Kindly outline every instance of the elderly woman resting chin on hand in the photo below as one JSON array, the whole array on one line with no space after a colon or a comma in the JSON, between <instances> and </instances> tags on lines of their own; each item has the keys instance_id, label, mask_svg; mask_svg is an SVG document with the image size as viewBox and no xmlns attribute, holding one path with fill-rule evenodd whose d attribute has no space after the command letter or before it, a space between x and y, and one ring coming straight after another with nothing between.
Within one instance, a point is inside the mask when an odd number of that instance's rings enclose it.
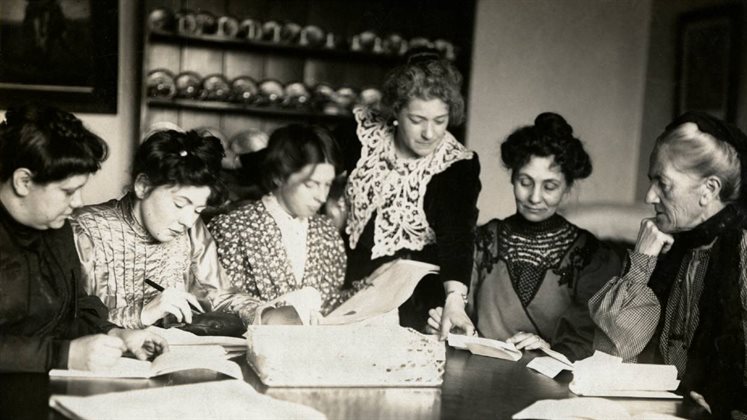
<instances>
[{"instance_id":1,"label":"elderly woman resting chin on hand","mask_svg":"<svg viewBox=\"0 0 747 420\"><path fill-rule=\"evenodd\" d=\"M635 249L629 253L629 262L622 276L613 278L588 302L591 315L598 328L594 348L622 357L626 361L676 365L680 382L679 392L692 397L689 401L713 414L713 418L744 418L747 411L746 363L747 308L744 304L747 298L747 232L746 227L747 137L738 129L707 114L691 112L676 118L657 140L650 158L649 177L651 183L645 199L656 211L656 217L642 221Z\"/></svg>"}]
</instances>

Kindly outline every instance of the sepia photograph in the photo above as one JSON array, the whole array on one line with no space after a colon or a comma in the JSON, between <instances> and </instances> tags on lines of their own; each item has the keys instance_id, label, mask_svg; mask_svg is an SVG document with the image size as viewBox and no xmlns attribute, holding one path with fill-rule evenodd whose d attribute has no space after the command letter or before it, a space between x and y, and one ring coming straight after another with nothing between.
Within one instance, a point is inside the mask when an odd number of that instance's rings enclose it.
<instances>
[{"instance_id":1,"label":"sepia photograph","mask_svg":"<svg viewBox=\"0 0 747 420\"><path fill-rule=\"evenodd\" d=\"M325 419L329 420L606 419L747 419L747 0L1 0L0 5L0 419Z\"/></svg>"}]
</instances>

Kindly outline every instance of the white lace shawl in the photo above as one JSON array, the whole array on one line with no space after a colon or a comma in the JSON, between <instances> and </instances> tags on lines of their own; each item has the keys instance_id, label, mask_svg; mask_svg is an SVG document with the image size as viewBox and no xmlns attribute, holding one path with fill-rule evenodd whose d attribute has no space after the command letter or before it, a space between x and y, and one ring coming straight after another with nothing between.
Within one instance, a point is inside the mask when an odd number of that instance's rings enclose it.
<instances>
[{"instance_id":1,"label":"white lace shawl","mask_svg":"<svg viewBox=\"0 0 747 420\"><path fill-rule=\"evenodd\" d=\"M407 161L397 158L394 147L394 129L365 108L358 108L354 111L357 123L357 135L362 144L361 156L349 177L346 192L349 208L346 231L350 237L350 245L354 250L360 237L371 216L375 211L374 244L372 251L372 259L393 254L400 249L421 250L427 245L436 242L435 233L428 223L423 206L427 186L433 176L444 171L457 161L471 159L474 153L463 146L448 131L440 145L429 156Z\"/></svg>"}]
</instances>

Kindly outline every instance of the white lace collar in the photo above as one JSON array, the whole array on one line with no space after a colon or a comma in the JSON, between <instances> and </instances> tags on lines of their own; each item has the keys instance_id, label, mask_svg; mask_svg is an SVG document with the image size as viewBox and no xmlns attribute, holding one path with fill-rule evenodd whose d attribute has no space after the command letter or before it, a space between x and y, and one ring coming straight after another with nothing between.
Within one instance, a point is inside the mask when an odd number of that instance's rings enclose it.
<instances>
[{"instance_id":1,"label":"white lace collar","mask_svg":"<svg viewBox=\"0 0 747 420\"><path fill-rule=\"evenodd\" d=\"M401 249L420 250L425 246L435 242L435 234L427 221L423 205L427 186L433 176L444 171L457 161L472 158L474 154L463 146L448 131L440 145L429 155L420 159L404 160L397 157L394 148L394 129L368 109L358 108L354 112L358 124L357 135L362 144L361 157L349 178L346 193L350 205L346 230L350 237L350 246L354 249L366 224L375 211L374 244L372 250L372 258L390 255Z\"/></svg>"}]
</instances>

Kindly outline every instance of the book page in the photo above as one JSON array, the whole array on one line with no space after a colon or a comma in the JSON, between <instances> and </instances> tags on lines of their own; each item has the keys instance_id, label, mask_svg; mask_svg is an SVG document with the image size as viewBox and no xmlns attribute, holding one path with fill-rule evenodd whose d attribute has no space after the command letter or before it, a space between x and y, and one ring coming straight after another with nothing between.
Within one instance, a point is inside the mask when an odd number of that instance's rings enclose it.
<instances>
[{"instance_id":1,"label":"book page","mask_svg":"<svg viewBox=\"0 0 747 420\"><path fill-rule=\"evenodd\" d=\"M199 346L203 348L193 348L188 351L178 350L168 352L161 355L154 360L151 365L152 376L156 376L191 369L206 369L221 373L241 380L243 376L240 368L236 363L226 359L224 350L218 346Z\"/></svg>"},{"instance_id":2,"label":"book page","mask_svg":"<svg viewBox=\"0 0 747 420\"><path fill-rule=\"evenodd\" d=\"M326 418L323 414L309 407L303 405L279 400L257 393L250 385L238 380L219 381L110 393L85 397L61 395L51 395L49 406L71 418L90 419L161 419L165 420L206 419L287 419L320 420Z\"/></svg>"},{"instance_id":3,"label":"book page","mask_svg":"<svg viewBox=\"0 0 747 420\"><path fill-rule=\"evenodd\" d=\"M49 377L71 377L94 378L149 378L153 376L151 369L151 362L138 360L138 359L122 357L115 365L110 368L103 370L92 371L65 369L54 369L49 372Z\"/></svg>"},{"instance_id":4,"label":"book page","mask_svg":"<svg viewBox=\"0 0 747 420\"><path fill-rule=\"evenodd\" d=\"M392 264L374 272L366 281L370 284L361 290L320 321L321 325L338 325L359 322L387 313L397 308L407 300L412 294L420 280L428 274L439 272L439 267L434 265L410 260L396 260Z\"/></svg>"}]
</instances>

